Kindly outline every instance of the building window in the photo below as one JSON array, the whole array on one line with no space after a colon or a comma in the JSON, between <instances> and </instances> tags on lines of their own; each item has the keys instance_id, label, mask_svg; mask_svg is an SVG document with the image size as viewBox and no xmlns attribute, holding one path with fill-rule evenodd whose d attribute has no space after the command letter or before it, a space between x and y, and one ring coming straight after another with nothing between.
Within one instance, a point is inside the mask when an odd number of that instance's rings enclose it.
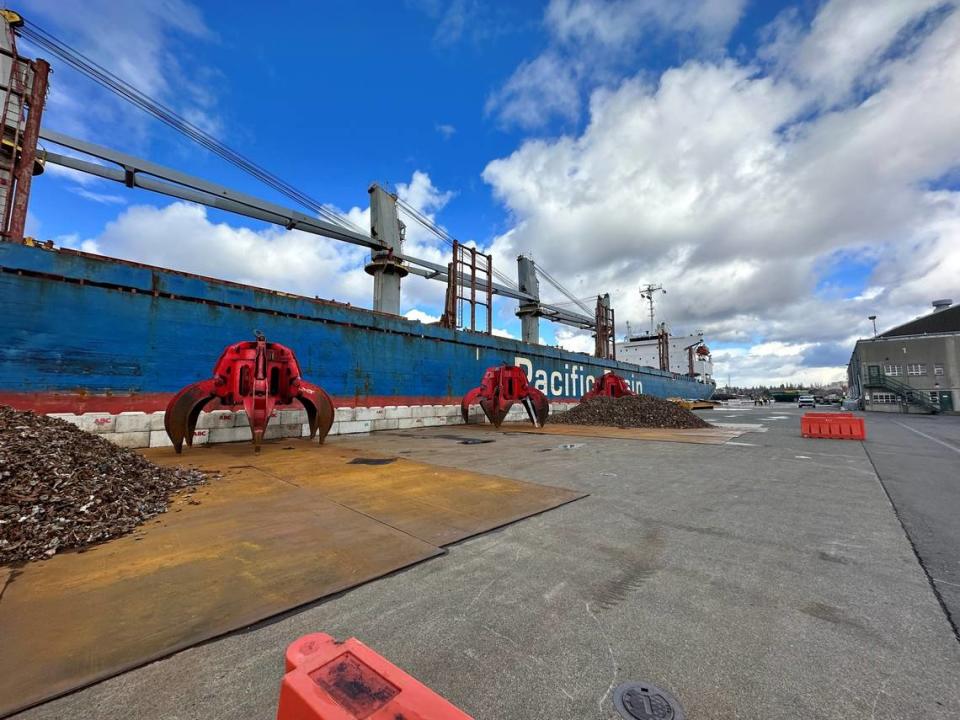
<instances>
[{"instance_id":1,"label":"building window","mask_svg":"<svg viewBox=\"0 0 960 720\"><path fill-rule=\"evenodd\" d=\"M922 376L927 374L926 364L920 363L913 364L907 364L907 375L912 376Z\"/></svg>"},{"instance_id":2,"label":"building window","mask_svg":"<svg viewBox=\"0 0 960 720\"><path fill-rule=\"evenodd\" d=\"M942 364L935 364L934 367L934 375L940 376L944 375L944 368Z\"/></svg>"},{"instance_id":3,"label":"building window","mask_svg":"<svg viewBox=\"0 0 960 720\"><path fill-rule=\"evenodd\" d=\"M902 376L902 366L893 364L884 364L884 373L889 376Z\"/></svg>"},{"instance_id":4,"label":"building window","mask_svg":"<svg viewBox=\"0 0 960 720\"><path fill-rule=\"evenodd\" d=\"M872 394L872 402L876 404L891 404L896 403L896 395L892 393L880 392L876 392Z\"/></svg>"}]
</instances>

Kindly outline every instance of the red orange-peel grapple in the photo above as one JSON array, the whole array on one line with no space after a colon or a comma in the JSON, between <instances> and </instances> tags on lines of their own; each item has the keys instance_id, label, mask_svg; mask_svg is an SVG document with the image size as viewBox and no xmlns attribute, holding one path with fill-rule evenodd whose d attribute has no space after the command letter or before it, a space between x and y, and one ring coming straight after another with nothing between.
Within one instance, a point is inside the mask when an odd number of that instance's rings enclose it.
<instances>
[{"instance_id":1,"label":"red orange-peel grapple","mask_svg":"<svg viewBox=\"0 0 960 720\"><path fill-rule=\"evenodd\" d=\"M461 401L461 409L464 422L469 422L469 408L471 404L479 403L486 416L494 426L499 427L514 403L519 402L524 406L535 427L543 426L549 414L549 403L545 395L534 387L530 386L523 370L515 366L502 365L488 368L485 372L480 387L470 390Z\"/></svg>"},{"instance_id":2,"label":"red orange-peel grapple","mask_svg":"<svg viewBox=\"0 0 960 720\"><path fill-rule=\"evenodd\" d=\"M618 398L635 394L630 388L625 379L611 372L600 376L591 389L582 396L581 400L585 400L596 397L603 397Z\"/></svg>"},{"instance_id":3,"label":"red orange-peel grapple","mask_svg":"<svg viewBox=\"0 0 960 720\"><path fill-rule=\"evenodd\" d=\"M267 342L263 334L256 332L256 341L242 341L226 347L215 366L212 378L195 383L184 388L168 403L164 418L165 429L177 453L181 452L184 441L191 447L197 421L202 408L213 399L219 398L224 405L243 405L249 420L255 452L258 452L268 423L277 403L285 405L296 399L306 408L311 439L318 434L321 444L331 428L334 415L334 407L328 394L320 388L302 379L300 369L293 351L279 343Z\"/></svg>"}]
</instances>

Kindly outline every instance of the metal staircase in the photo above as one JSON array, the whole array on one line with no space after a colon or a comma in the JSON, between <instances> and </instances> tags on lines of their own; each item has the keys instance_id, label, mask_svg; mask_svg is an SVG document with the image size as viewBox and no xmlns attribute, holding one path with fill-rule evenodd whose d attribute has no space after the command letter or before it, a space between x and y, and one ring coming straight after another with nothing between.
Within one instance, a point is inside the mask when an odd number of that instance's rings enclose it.
<instances>
[{"instance_id":1,"label":"metal staircase","mask_svg":"<svg viewBox=\"0 0 960 720\"><path fill-rule=\"evenodd\" d=\"M916 389L885 374L869 374L864 383L865 387L879 388L891 391L899 397L904 404L917 406L938 414L941 410L939 403L933 401L927 392Z\"/></svg>"}]
</instances>

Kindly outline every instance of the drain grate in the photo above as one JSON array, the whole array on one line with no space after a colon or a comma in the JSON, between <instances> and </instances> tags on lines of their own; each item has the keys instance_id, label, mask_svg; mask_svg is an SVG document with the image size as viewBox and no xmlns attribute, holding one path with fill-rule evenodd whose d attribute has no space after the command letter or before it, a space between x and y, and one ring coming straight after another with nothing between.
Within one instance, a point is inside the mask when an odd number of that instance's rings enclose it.
<instances>
[{"instance_id":1,"label":"drain grate","mask_svg":"<svg viewBox=\"0 0 960 720\"><path fill-rule=\"evenodd\" d=\"M677 700L666 691L652 684L639 682L632 682L618 686L614 693L614 705L620 715L627 720L685 720L685 716Z\"/></svg>"}]
</instances>

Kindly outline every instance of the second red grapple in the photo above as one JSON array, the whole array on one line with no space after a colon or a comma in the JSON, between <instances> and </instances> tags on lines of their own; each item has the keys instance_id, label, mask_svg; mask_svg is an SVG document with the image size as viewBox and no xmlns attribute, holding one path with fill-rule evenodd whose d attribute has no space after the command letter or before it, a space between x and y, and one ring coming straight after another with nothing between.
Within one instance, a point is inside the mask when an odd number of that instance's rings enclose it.
<instances>
[{"instance_id":1,"label":"second red grapple","mask_svg":"<svg viewBox=\"0 0 960 720\"><path fill-rule=\"evenodd\" d=\"M487 417L494 426L499 427L515 402L522 403L534 427L543 427L549 414L549 403L545 395L538 389L530 385L521 367L502 365L488 368L485 372L480 386L469 391L462 400L461 407L462 415L465 423L469 423L469 409L471 404L479 404Z\"/></svg>"}]
</instances>

